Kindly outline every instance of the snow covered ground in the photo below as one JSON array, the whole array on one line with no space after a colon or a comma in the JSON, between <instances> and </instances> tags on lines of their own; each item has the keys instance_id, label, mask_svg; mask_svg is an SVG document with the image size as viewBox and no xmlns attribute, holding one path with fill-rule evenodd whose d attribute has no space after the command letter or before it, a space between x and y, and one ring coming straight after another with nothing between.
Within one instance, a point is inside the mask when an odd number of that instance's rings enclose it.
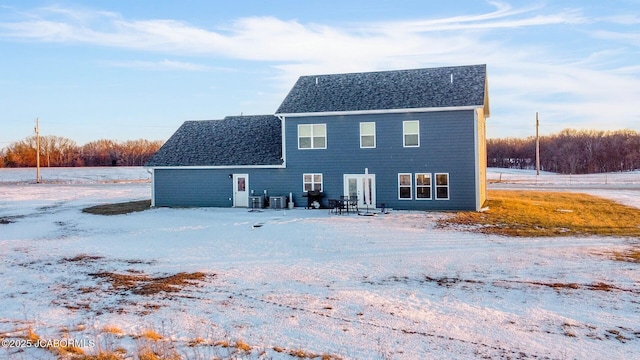
<instances>
[{"instance_id":1,"label":"snow covered ground","mask_svg":"<svg viewBox=\"0 0 640 360\"><path fill-rule=\"evenodd\" d=\"M211 344L224 339L241 340L253 347L249 357L290 358L284 350L301 350L316 354L330 354L347 359L489 358L614 359L640 359L640 264L612 260L611 252L640 247L640 239L591 237L585 238L517 239L436 228L435 221L448 214L398 211L373 217L328 214L325 210L266 210L258 213L240 209L157 209L110 217L81 213L81 209L90 205L150 198L150 184L145 169L137 168L58 169L57 174L36 185L34 170L0 169L0 339L14 339L31 327L42 339L88 339L86 352L108 349L116 342L132 356L141 345L138 335L151 328L166 337L184 358L207 358L226 353L220 346L187 346L199 337ZM512 173L508 175L523 178L492 184L492 188L533 187L585 191L640 207L640 174L607 174L607 183L591 186L589 177L574 176L568 187L565 177L545 173L531 184L531 174ZM146 294L115 288L99 274L146 275L157 278L180 273L204 272L208 277L177 292ZM0 359L54 358L52 353L41 349L2 347ZM489 179L499 178L499 171L491 169ZM105 327L120 329L117 335L104 331Z\"/></svg>"}]
</instances>

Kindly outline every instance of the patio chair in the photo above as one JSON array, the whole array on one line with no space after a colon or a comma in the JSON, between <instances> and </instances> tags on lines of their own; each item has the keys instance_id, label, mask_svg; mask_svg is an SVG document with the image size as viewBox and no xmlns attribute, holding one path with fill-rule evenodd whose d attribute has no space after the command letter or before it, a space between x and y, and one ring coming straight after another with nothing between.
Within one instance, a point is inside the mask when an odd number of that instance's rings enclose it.
<instances>
[{"instance_id":1,"label":"patio chair","mask_svg":"<svg viewBox=\"0 0 640 360\"><path fill-rule=\"evenodd\" d=\"M349 212L349 207L352 211L353 210L355 209L355 213L357 213L359 212L358 205L358 196L350 196L348 201L347 212Z\"/></svg>"},{"instance_id":2,"label":"patio chair","mask_svg":"<svg viewBox=\"0 0 640 360\"><path fill-rule=\"evenodd\" d=\"M343 209L346 210L347 214L349 214L350 204L349 196L340 196L340 198L341 204Z\"/></svg>"},{"instance_id":3,"label":"patio chair","mask_svg":"<svg viewBox=\"0 0 640 360\"><path fill-rule=\"evenodd\" d=\"M335 199L328 199L328 202L329 214L337 213L337 200Z\"/></svg>"}]
</instances>

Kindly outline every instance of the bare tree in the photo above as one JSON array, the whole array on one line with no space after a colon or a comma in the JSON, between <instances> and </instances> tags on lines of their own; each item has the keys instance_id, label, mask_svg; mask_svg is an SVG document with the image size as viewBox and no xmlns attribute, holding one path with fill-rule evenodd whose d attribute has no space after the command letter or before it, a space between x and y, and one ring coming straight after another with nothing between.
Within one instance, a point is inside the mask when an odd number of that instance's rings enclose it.
<instances>
[{"instance_id":1,"label":"bare tree","mask_svg":"<svg viewBox=\"0 0 640 360\"><path fill-rule=\"evenodd\" d=\"M80 147L73 141L64 137L52 136L40 136L40 155L43 166L57 167L62 166L115 166L119 165L130 166L142 166L162 145L163 141L150 141L143 139L126 141L119 143L106 139L97 140L86 144ZM36 140L34 135L19 141L13 142L0 152L0 167L31 167L36 166Z\"/></svg>"},{"instance_id":2,"label":"bare tree","mask_svg":"<svg viewBox=\"0 0 640 360\"><path fill-rule=\"evenodd\" d=\"M559 133L541 137L541 166L543 170L562 173L595 173L599 172L635 170L640 168L640 133L630 130L606 131L565 129ZM495 139L489 139L487 143L488 165L496 167L523 168L530 168L534 166L532 161L535 157L535 140L532 136L524 139L513 138Z\"/></svg>"}]
</instances>

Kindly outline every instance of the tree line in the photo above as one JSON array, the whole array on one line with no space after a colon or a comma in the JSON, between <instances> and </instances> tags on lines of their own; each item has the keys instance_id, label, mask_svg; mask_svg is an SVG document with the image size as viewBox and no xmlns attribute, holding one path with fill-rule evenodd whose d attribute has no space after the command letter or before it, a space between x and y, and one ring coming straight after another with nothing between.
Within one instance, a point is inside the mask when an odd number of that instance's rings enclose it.
<instances>
[{"instance_id":1,"label":"tree line","mask_svg":"<svg viewBox=\"0 0 640 360\"><path fill-rule=\"evenodd\" d=\"M541 170L565 174L580 174L625 171L640 169L640 133L632 130L602 131L566 129L558 133L540 137L540 160ZM535 136L524 138L487 139L487 148L488 166L493 167L527 169L536 169L536 143Z\"/></svg>"},{"instance_id":2,"label":"tree line","mask_svg":"<svg viewBox=\"0 0 640 360\"><path fill-rule=\"evenodd\" d=\"M565 174L578 174L636 170L640 168L640 132L629 130L605 131L565 129L559 133L540 137L540 158L541 170ZM151 141L142 139L119 142L104 139L93 141L79 147L72 139L56 136L40 136L40 164L44 167L115 166L142 166L162 145L164 141ZM487 139L487 164L491 167L526 169L535 169L535 155L536 151L535 137ZM36 136L30 136L23 140L14 142L0 151L0 167L36 167Z\"/></svg>"},{"instance_id":3,"label":"tree line","mask_svg":"<svg viewBox=\"0 0 640 360\"><path fill-rule=\"evenodd\" d=\"M74 141L67 138L56 136L40 136L40 166L45 167L69 167L92 166L142 166L162 145L164 141L151 141L142 139L119 142L103 139L91 142L79 147ZM36 156L37 141L36 136L30 136L23 140L14 142L0 151L0 167L36 167Z\"/></svg>"}]
</instances>

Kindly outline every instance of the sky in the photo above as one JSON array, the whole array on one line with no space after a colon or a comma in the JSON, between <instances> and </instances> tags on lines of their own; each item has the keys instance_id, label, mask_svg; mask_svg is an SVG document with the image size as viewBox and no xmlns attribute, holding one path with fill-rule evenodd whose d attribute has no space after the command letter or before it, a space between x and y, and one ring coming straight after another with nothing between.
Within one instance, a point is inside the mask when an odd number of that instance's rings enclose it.
<instances>
[{"instance_id":1,"label":"sky","mask_svg":"<svg viewBox=\"0 0 640 360\"><path fill-rule=\"evenodd\" d=\"M556 133L566 128L605 130L630 129L640 131L640 0L582 1L375 1L289 1L267 0L223 2L203 0L163 1L10 1L0 0L0 148L33 135L36 117L40 124L40 134L66 137L81 145L101 138L122 141L133 139L166 140L186 120L220 119L228 115L273 114L299 76L479 64L487 64L491 113L486 134L490 138L534 136L535 118L538 111L541 135Z\"/></svg>"}]
</instances>

